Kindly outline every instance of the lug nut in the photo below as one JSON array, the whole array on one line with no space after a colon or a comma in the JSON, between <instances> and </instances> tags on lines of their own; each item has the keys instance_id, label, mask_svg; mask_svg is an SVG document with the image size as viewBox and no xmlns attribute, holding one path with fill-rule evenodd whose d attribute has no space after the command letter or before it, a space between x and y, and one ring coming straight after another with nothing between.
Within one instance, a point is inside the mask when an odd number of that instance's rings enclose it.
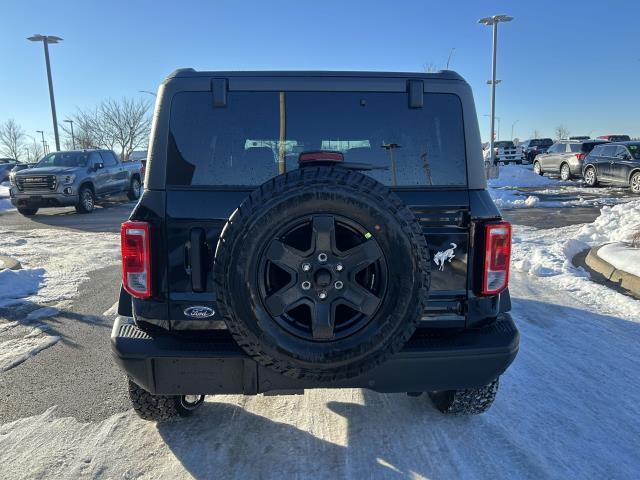
<instances>
[{"instance_id":1,"label":"lug nut","mask_svg":"<svg viewBox=\"0 0 640 480\"><path fill-rule=\"evenodd\" d=\"M323 263L327 261L328 257L326 253L320 253L317 258L319 259L317 260Z\"/></svg>"},{"instance_id":2,"label":"lug nut","mask_svg":"<svg viewBox=\"0 0 640 480\"><path fill-rule=\"evenodd\" d=\"M318 295L321 300L323 300L327 298L327 292L325 291L320 291Z\"/></svg>"},{"instance_id":3,"label":"lug nut","mask_svg":"<svg viewBox=\"0 0 640 480\"><path fill-rule=\"evenodd\" d=\"M311 269L311 264L307 263L303 263L305 264L302 264L302 270L305 272L309 272Z\"/></svg>"},{"instance_id":4,"label":"lug nut","mask_svg":"<svg viewBox=\"0 0 640 480\"><path fill-rule=\"evenodd\" d=\"M338 280L338 281L335 282L334 287L338 290L342 289L343 287L343 282Z\"/></svg>"},{"instance_id":5,"label":"lug nut","mask_svg":"<svg viewBox=\"0 0 640 480\"><path fill-rule=\"evenodd\" d=\"M344 268L342 264L341 263L337 263L339 264L336 264L335 268L337 272L341 272Z\"/></svg>"},{"instance_id":6,"label":"lug nut","mask_svg":"<svg viewBox=\"0 0 640 480\"><path fill-rule=\"evenodd\" d=\"M303 290L309 290L311 287L311 283L308 281L303 281L301 285L301 286Z\"/></svg>"}]
</instances>

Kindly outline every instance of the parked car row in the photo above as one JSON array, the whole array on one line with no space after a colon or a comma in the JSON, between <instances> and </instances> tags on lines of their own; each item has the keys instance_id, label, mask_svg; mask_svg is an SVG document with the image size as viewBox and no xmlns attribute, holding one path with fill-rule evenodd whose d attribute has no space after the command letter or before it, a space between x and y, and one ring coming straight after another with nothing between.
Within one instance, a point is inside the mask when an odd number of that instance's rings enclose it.
<instances>
[{"instance_id":1,"label":"parked car row","mask_svg":"<svg viewBox=\"0 0 640 480\"><path fill-rule=\"evenodd\" d=\"M640 194L640 141L619 141L611 142L600 137L597 139L581 140L565 140L554 143L546 152L535 156L533 168L534 172L540 175L547 173L557 175L564 181L576 178L584 178L586 185L593 187L603 184L629 186L633 193Z\"/></svg>"}]
</instances>

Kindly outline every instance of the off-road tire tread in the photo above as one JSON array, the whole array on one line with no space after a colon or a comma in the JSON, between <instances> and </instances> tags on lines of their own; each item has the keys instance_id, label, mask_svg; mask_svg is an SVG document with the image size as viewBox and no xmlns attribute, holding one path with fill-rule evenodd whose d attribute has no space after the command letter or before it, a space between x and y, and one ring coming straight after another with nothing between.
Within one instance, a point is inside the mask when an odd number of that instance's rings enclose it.
<instances>
[{"instance_id":1,"label":"off-road tire tread","mask_svg":"<svg viewBox=\"0 0 640 480\"><path fill-rule=\"evenodd\" d=\"M499 385L499 378L487 385L483 387L443 392L428 392L437 409L442 413L450 415L477 415L486 412L491 406L495 400Z\"/></svg>"},{"instance_id":2,"label":"off-road tire tread","mask_svg":"<svg viewBox=\"0 0 640 480\"><path fill-rule=\"evenodd\" d=\"M320 189L328 185L338 185L355 193L364 195L379 203L386 203L401 222L403 232L409 237L415 258L419 259L419 269L421 273L419 295L412 316L413 320L405 323L403 330L398 332L384 352L365 364L357 363L341 369L324 373L314 370L303 369L269 355L258 342L247 341L250 335L242 323L237 321L229 305L228 293L224 287L224 280L228 265L229 255L223 255L222 260L214 269L214 282L218 308L233 338L242 349L258 363L288 377L299 379L307 378L327 382L353 377L371 369L385 361L404 346L414 333L427 303L430 283L430 255L424 234L414 215L398 196L383 185L370 177L354 171L341 168L315 167L305 167L275 177L254 190L229 219L220 236L216 250L216 260L221 243L233 244L235 237L239 232L234 226L252 215L267 202L278 198L294 189L298 191L307 188Z\"/></svg>"},{"instance_id":3,"label":"off-road tire tread","mask_svg":"<svg viewBox=\"0 0 640 480\"><path fill-rule=\"evenodd\" d=\"M140 417L146 420L161 422L167 421L180 415L178 404L177 396L157 395L153 395L142 388L130 379L128 379L128 388L130 400L135 411Z\"/></svg>"}]
</instances>

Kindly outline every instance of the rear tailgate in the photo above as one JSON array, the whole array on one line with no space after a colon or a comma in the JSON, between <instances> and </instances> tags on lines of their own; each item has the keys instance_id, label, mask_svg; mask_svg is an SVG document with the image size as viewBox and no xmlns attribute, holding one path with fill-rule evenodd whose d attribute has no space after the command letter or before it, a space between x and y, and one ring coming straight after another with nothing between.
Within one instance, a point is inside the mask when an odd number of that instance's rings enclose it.
<instances>
[{"instance_id":1,"label":"rear tailgate","mask_svg":"<svg viewBox=\"0 0 640 480\"><path fill-rule=\"evenodd\" d=\"M169 300L170 304L169 316L173 329L225 328L217 312L212 317L195 320L184 313L187 308L196 305L207 306L217 311L211 268L203 271L204 284L194 285L194 276L199 277L202 273L194 271L198 266L189 265L188 254L194 240L193 232L203 232L208 260L207 265L211 264L218 238L229 216L250 192L174 190L169 190L167 194L166 227L167 236ZM420 223L427 239L431 255L431 287L429 305L422 319L432 326L464 326L464 314L467 295L467 266L469 246L469 201L468 192L464 190L426 191L398 192L400 197L411 209ZM435 258L443 258L442 264L437 264ZM452 250L453 257L448 255L447 250Z\"/></svg>"}]
</instances>

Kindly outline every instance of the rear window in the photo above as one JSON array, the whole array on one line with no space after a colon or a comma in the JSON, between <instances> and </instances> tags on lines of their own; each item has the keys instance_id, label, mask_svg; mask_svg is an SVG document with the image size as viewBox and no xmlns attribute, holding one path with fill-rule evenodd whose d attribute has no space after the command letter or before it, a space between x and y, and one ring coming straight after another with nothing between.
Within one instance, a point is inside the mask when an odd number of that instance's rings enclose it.
<instances>
[{"instance_id":1,"label":"rear window","mask_svg":"<svg viewBox=\"0 0 640 480\"><path fill-rule=\"evenodd\" d=\"M515 146L513 142L511 141L499 141L494 143L494 147L499 148L507 148L507 149L511 148L515 148Z\"/></svg>"},{"instance_id":2,"label":"rear window","mask_svg":"<svg viewBox=\"0 0 640 480\"><path fill-rule=\"evenodd\" d=\"M466 162L462 108L459 98L452 94L424 94L424 108L409 109L407 93L335 92L228 92L226 107L214 109L211 94L207 92L180 92L172 98L167 170L167 184L171 186L256 186L279 174L279 163L283 163L287 171L298 168L298 158L301 153L322 150L341 151L346 162L368 163L376 169L364 172L384 184L402 186L447 186L466 185Z\"/></svg>"},{"instance_id":3,"label":"rear window","mask_svg":"<svg viewBox=\"0 0 640 480\"><path fill-rule=\"evenodd\" d=\"M536 139L530 141L530 146L538 146L547 147L552 145L553 141L550 139Z\"/></svg>"},{"instance_id":4,"label":"rear window","mask_svg":"<svg viewBox=\"0 0 640 480\"><path fill-rule=\"evenodd\" d=\"M586 153L588 153L592 151L597 145L600 145L604 142L587 142L583 143L581 148L581 152Z\"/></svg>"}]
</instances>

